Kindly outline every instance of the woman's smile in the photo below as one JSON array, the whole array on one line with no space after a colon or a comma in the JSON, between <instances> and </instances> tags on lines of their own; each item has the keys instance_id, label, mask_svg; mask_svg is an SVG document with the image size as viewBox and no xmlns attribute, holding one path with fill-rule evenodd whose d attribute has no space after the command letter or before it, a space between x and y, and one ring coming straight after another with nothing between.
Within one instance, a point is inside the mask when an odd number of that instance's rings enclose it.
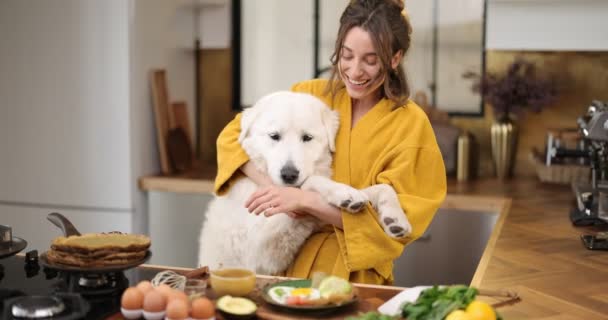
<instances>
[{"instance_id":1,"label":"woman's smile","mask_svg":"<svg viewBox=\"0 0 608 320\"><path fill-rule=\"evenodd\" d=\"M339 65L339 73L349 92L350 96L354 99L363 99L371 96L375 97L375 93L383 82L384 76L379 59L370 36L368 32L359 27L354 27L347 33L342 50Z\"/></svg>"},{"instance_id":2,"label":"woman's smile","mask_svg":"<svg viewBox=\"0 0 608 320\"><path fill-rule=\"evenodd\" d=\"M354 80L347 75L346 74L344 75L350 83L357 86L361 86L369 82L369 79L357 81L358 80Z\"/></svg>"}]
</instances>

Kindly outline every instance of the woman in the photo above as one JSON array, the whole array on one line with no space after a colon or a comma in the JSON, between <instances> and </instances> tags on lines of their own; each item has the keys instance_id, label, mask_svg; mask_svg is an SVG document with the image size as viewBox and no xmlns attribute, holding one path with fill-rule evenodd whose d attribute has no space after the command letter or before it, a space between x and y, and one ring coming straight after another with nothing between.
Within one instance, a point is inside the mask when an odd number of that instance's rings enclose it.
<instances>
[{"instance_id":1,"label":"woman","mask_svg":"<svg viewBox=\"0 0 608 320\"><path fill-rule=\"evenodd\" d=\"M319 194L294 188L274 186L269 178L255 169L238 143L240 128L240 114L225 128L218 139L218 175L215 182L216 193L223 194L240 175L245 174L261 186L245 204L251 213L270 215L286 212L294 218L309 213L328 224L322 231L314 234L305 242L294 262L286 272L286 276L304 278L311 277L313 272L320 271L350 279L354 283L391 284L393 261L401 255L403 248L424 233L445 196L446 180L444 164L430 124L424 112L408 99L409 89L401 63L409 47L411 28L407 19L402 13L403 3L392 0L359 0L350 2L342 15L334 53L331 59L333 70L329 80L318 79L299 83L292 87L292 91L309 93L318 97L340 114L340 128L337 135L333 167L335 180L361 189L376 184L388 184L395 189L402 207L414 230L409 236L397 239L387 236L377 221L377 214L369 204L361 212L354 214L345 212L325 202Z\"/></svg>"}]
</instances>

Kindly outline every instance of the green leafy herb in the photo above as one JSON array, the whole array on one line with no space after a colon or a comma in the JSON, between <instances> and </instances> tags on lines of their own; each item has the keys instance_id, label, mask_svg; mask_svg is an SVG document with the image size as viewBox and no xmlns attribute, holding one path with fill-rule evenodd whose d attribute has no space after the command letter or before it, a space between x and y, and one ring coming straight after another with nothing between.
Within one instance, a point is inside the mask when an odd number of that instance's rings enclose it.
<instances>
[{"instance_id":1,"label":"green leafy herb","mask_svg":"<svg viewBox=\"0 0 608 320\"><path fill-rule=\"evenodd\" d=\"M458 309L464 309L468 304L474 300L479 290L474 288L462 285L456 285L454 286L444 287L440 288L437 286L422 291L420 295L415 302L406 302L401 306L402 316L410 320L441 320L447 316L451 311Z\"/></svg>"},{"instance_id":2,"label":"green leafy herb","mask_svg":"<svg viewBox=\"0 0 608 320\"><path fill-rule=\"evenodd\" d=\"M351 316L346 318L346 320L395 320L399 318L391 316L381 314L377 312L368 312L366 313L362 313L356 316Z\"/></svg>"}]
</instances>

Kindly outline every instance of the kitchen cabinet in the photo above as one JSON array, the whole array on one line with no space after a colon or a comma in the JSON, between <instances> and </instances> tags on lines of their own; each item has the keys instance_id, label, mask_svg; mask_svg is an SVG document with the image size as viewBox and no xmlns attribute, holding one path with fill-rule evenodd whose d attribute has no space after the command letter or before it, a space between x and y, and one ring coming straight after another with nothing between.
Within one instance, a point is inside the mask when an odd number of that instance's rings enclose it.
<instances>
[{"instance_id":1,"label":"kitchen cabinet","mask_svg":"<svg viewBox=\"0 0 608 320\"><path fill-rule=\"evenodd\" d=\"M492 211L460 210L441 208L436 214L431 224L421 238L415 241L407 247L399 258L395 260L393 270L396 286L411 287L421 285L446 284L470 284L478 268L484 251L495 228L501 229L497 223L501 213Z\"/></svg>"},{"instance_id":2,"label":"kitchen cabinet","mask_svg":"<svg viewBox=\"0 0 608 320\"><path fill-rule=\"evenodd\" d=\"M151 249L153 253L149 263L153 264L174 266L190 268L196 268L198 259L198 241L206 207L213 197L212 193L181 193L154 191L149 191L148 196L149 235L152 240Z\"/></svg>"}]
</instances>

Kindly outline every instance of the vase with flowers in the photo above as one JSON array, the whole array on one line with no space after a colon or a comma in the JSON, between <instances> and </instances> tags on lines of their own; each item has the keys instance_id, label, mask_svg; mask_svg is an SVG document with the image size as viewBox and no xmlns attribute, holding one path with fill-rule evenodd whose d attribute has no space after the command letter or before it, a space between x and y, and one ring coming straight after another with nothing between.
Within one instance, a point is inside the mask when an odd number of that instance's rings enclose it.
<instances>
[{"instance_id":1,"label":"vase with flowers","mask_svg":"<svg viewBox=\"0 0 608 320\"><path fill-rule=\"evenodd\" d=\"M552 78L538 76L535 64L517 57L508 67L504 73L497 73L487 72L482 75L471 72L467 72L462 76L466 79L473 79L472 91L480 94L485 102L493 108L495 120L491 128L491 136L492 154L498 178L503 179L507 178L512 172L517 146L517 128L515 120L520 117L526 111L538 113L546 106L554 102L557 95L556 85Z\"/></svg>"}]
</instances>

